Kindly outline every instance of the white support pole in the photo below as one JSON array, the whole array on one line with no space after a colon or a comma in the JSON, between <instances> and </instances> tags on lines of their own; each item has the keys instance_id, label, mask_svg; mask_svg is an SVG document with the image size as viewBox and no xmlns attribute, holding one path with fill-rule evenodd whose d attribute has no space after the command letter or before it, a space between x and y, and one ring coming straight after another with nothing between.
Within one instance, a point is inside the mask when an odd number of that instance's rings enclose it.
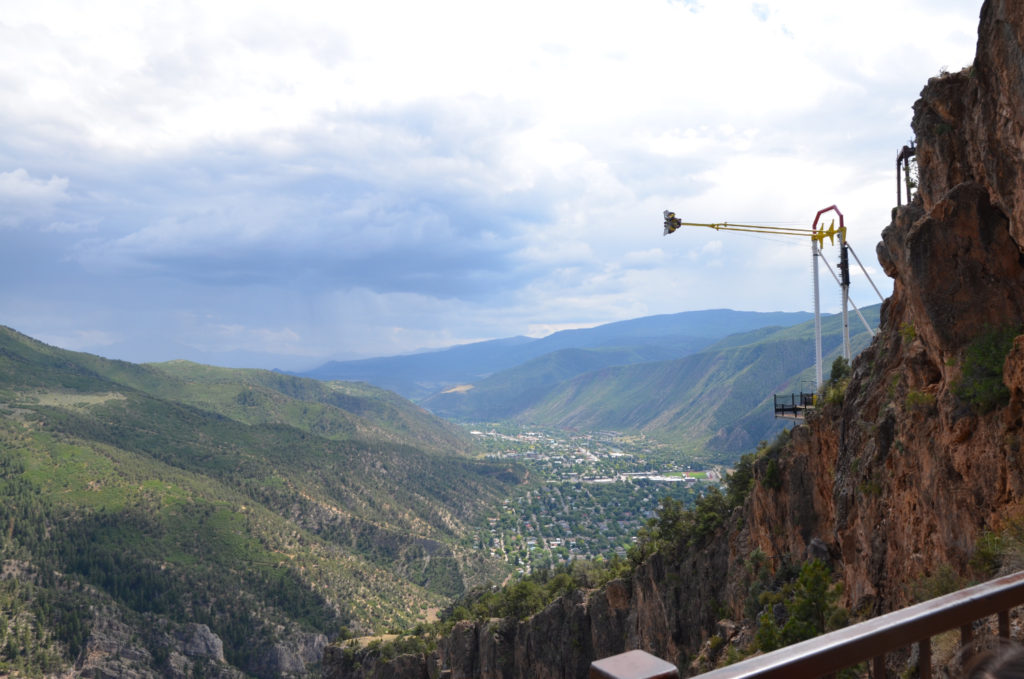
<instances>
[{"instance_id":1,"label":"white support pole","mask_svg":"<svg viewBox=\"0 0 1024 679\"><path fill-rule=\"evenodd\" d=\"M849 291L847 286L843 286L842 292L843 302L842 314L843 332L843 355L848 363L851 359L851 352L848 309L849 301Z\"/></svg>"},{"instance_id":2,"label":"white support pole","mask_svg":"<svg viewBox=\"0 0 1024 679\"><path fill-rule=\"evenodd\" d=\"M818 243L812 238L811 243L812 249L813 283L814 309L816 372L816 391L821 388L823 381L822 354L822 342L821 327L819 283L818 279L819 265L818 261L819 255Z\"/></svg>"},{"instance_id":3,"label":"white support pole","mask_svg":"<svg viewBox=\"0 0 1024 679\"><path fill-rule=\"evenodd\" d=\"M840 231L839 235L840 253L840 272L842 295L843 351L843 355L849 364L852 355L850 343L849 320L848 314L850 281L848 259L844 235Z\"/></svg>"}]
</instances>

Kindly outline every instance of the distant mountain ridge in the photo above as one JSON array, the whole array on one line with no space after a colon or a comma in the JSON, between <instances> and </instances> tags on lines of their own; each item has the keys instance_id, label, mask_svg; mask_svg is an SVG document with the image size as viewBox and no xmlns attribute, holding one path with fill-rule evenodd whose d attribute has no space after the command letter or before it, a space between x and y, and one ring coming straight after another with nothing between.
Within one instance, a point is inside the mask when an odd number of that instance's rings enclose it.
<instances>
[{"instance_id":1,"label":"distant mountain ridge","mask_svg":"<svg viewBox=\"0 0 1024 679\"><path fill-rule=\"evenodd\" d=\"M633 362L678 358L699 350L726 336L768 326L791 326L813 318L809 312L754 312L714 309L651 316L605 324L591 328L560 331L542 338L515 337L461 345L442 350L418 354L326 363L315 370L292 374L323 380L347 380L364 381L379 387L392 390L410 399L418 400L462 383L472 383L500 371L509 369L549 353L565 349L624 348L636 353L627 359Z\"/></svg>"},{"instance_id":2,"label":"distant mountain ridge","mask_svg":"<svg viewBox=\"0 0 1024 679\"><path fill-rule=\"evenodd\" d=\"M551 353L486 378L468 388L443 392L422 400L422 404L440 416L470 421L513 420L527 424L571 430L593 431L603 429L646 433L678 445L682 452L727 463L756 447L759 440L771 438L787 423L774 420L773 393L813 389L814 339L813 320L788 327L766 327L729 336L686 356L669 360L623 360L625 350L567 349ZM841 316L834 315L823 318L822 331L826 377L832 360L840 353L842 339ZM855 354L868 345L871 337L859 322L851 330L851 346ZM878 326L880 304L861 310L870 325Z\"/></svg>"}]
</instances>

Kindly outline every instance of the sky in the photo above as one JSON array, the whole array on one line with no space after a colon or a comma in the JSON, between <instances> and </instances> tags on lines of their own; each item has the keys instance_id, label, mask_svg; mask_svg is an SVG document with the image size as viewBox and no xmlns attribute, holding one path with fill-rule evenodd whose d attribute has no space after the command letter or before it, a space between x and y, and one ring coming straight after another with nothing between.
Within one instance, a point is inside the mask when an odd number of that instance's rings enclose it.
<instances>
[{"instance_id":1,"label":"sky","mask_svg":"<svg viewBox=\"0 0 1024 679\"><path fill-rule=\"evenodd\" d=\"M669 208L687 221L809 226L817 211L835 204L844 216L850 244L884 296L892 290L874 255L895 202L895 153L911 139L912 106L928 78L969 65L974 57L980 0L744 1L719 0L365 1L70 2L0 0L0 323L50 344L135 362L187 359L219 365L304 370L332 360L390 355L516 335L534 336L643 316L712 308L763 311L813 309L810 244L802 237L726 233L690 227L663 237L662 211ZM879 297L855 267L850 297L859 307L877 303ZM840 289L822 270L822 310L839 311ZM827 245L823 254L834 266L838 250Z\"/></svg>"}]
</instances>

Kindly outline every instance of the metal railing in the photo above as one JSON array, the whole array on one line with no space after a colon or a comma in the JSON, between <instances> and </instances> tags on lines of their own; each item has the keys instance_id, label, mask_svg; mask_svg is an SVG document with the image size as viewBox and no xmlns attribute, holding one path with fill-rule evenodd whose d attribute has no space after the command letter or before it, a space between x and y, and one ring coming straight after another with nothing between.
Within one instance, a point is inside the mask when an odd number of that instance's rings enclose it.
<instances>
[{"instance_id":1,"label":"metal railing","mask_svg":"<svg viewBox=\"0 0 1024 679\"><path fill-rule=\"evenodd\" d=\"M774 410L776 418L802 419L806 410L815 408L816 402L816 393L801 392L797 393L782 395L778 394L774 394Z\"/></svg>"},{"instance_id":2,"label":"metal railing","mask_svg":"<svg viewBox=\"0 0 1024 679\"><path fill-rule=\"evenodd\" d=\"M700 675L698 679L812 679L829 676L845 668L871 660L873 677L885 678L885 654L918 644L918 676L925 679L931 678L931 637L959 627L962 645L966 646L973 640L973 623L987 617L998 616L999 637L1009 638L1009 610L1024 603L1024 570L887 614ZM622 663L614 664L606 659L592 664L590 676L594 679L643 679L648 676L640 665L636 673L630 673L628 666L613 676L600 668L622 669Z\"/></svg>"}]
</instances>

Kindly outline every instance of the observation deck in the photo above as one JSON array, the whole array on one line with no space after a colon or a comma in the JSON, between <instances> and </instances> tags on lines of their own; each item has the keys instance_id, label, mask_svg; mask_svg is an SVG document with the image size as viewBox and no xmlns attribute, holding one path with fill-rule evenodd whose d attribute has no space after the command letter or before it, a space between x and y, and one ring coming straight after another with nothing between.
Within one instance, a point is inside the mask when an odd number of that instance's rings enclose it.
<instances>
[{"instance_id":1,"label":"observation deck","mask_svg":"<svg viewBox=\"0 0 1024 679\"><path fill-rule=\"evenodd\" d=\"M774 414L776 419L787 419L800 420L804 419L806 411L815 409L817 402L817 394L812 392L799 392L801 393L783 394L774 394Z\"/></svg>"}]
</instances>

